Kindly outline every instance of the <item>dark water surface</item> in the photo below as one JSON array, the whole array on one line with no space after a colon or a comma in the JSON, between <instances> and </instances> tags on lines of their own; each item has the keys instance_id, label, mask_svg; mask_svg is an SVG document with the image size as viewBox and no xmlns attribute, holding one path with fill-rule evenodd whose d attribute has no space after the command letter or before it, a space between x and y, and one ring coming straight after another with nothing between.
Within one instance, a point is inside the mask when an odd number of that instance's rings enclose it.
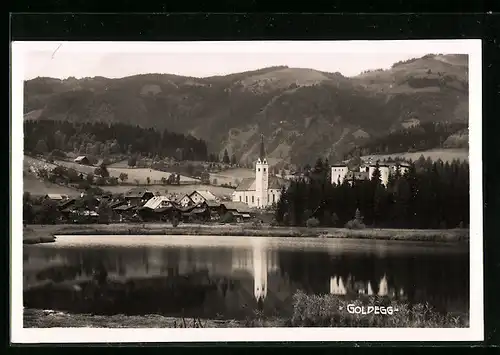
<instances>
[{"instance_id":1,"label":"dark water surface","mask_svg":"<svg viewBox=\"0 0 500 355\"><path fill-rule=\"evenodd\" d=\"M143 315L148 314L208 318L226 318L243 319L258 309L266 314L288 316L292 311L292 296L299 289L310 294L325 294L332 293L355 298L365 294L376 294L413 303L427 302L441 312L469 312L469 260L467 247L436 244L386 241L313 239L187 236L68 236L58 238L56 243L24 246L24 306L28 308L50 309L78 313Z\"/></svg>"}]
</instances>

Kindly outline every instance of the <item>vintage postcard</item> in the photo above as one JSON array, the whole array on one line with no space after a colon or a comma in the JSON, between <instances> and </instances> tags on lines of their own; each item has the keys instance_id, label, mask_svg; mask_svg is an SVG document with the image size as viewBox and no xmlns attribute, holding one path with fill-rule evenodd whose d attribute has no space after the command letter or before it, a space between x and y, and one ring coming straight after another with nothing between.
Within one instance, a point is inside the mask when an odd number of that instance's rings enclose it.
<instances>
[{"instance_id":1,"label":"vintage postcard","mask_svg":"<svg viewBox=\"0 0 500 355\"><path fill-rule=\"evenodd\" d=\"M12 46L12 127L11 340L15 343L115 342L308 341L483 341L481 40L411 40L405 41L207 42L13 42Z\"/></svg>"}]
</instances>

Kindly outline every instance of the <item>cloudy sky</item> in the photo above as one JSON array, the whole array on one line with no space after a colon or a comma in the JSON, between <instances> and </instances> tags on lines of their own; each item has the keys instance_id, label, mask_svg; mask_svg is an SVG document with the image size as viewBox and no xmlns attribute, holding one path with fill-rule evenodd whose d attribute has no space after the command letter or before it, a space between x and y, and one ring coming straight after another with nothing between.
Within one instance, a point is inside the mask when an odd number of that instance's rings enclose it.
<instances>
[{"instance_id":1,"label":"cloudy sky","mask_svg":"<svg viewBox=\"0 0 500 355\"><path fill-rule=\"evenodd\" d=\"M116 78L145 73L166 73L198 77L227 74L258 69L271 66L284 65L297 68L309 68L329 72L339 72L346 76L354 76L367 69L389 68L395 62L428 54L434 48L413 46L386 46L379 51L374 50L372 46L363 51L363 46L352 47L354 51L344 50L338 53L334 50L338 45L313 44L275 45L259 46L255 44L235 45L220 42L214 47L195 45L191 44L190 47L173 47L168 44L153 44L157 47L138 47L134 51L130 45L111 43L89 46L66 43L44 42L45 46L30 47L29 51L25 50L24 75L25 79L31 79L40 76L59 78L66 78L72 76L78 78L100 76Z\"/></svg>"}]
</instances>

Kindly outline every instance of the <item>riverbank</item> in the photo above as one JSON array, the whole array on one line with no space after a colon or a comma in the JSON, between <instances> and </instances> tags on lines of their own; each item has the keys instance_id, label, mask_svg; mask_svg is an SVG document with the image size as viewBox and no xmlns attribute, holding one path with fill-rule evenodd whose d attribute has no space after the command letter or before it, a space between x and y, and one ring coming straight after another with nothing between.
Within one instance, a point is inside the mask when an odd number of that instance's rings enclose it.
<instances>
[{"instance_id":1,"label":"riverbank","mask_svg":"<svg viewBox=\"0 0 500 355\"><path fill-rule=\"evenodd\" d=\"M131 316L121 315L106 316L86 314L72 314L49 310L29 309L25 309L23 316L23 327L28 328L61 328L70 327L93 328L230 328L253 327L282 327L286 326L283 319L278 318L261 320L253 319L249 319L244 321L189 318L169 317L158 315Z\"/></svg>"},{"instance_id":2,"label":"riverbank","mask_svg":"<svg viewBox=\"0 0 500 355\"><path fill-rule=\"evenodd\" d=\"M457 243L469 241L469 229L429 230L403 229L374 229L368 228L360 230L353 230L342 228L276 227L264 225L244 224L184 224L174 227L170 224L153 223L127 224L121 224L105 224L71 225L66 224L56 225L31 225L24 228L23 243L30 244L54 242L57 235L191 235L224 236L279 237L364 239L408 241L445 242Z\"/></svg>"},{"instance_id":3,"label":"riverbank","mask_svg":"<svg viewBox=\"0 0 500 355\"><path fill-rule=\"evenodd\" d=\"M86 314L72 314L49 310L25 309L23 313L23 328L77 327L128 328L224 328L247 327L384 327L394 328L398 327L409 328L457 328L469 326L468 316L464 314L439 314L427 305L417 304L411 307L405 302L388 300L370 296L363 299L347 299L343 297L329 294L325 295L308 295L298 290L293 297L293 313L290 318L276 317L267 317L257 311L245 320L184 318L155 315L132 316L122 315L107 316ZM349 311L350 305L368 310L368 306L378 305L378 310L367 313ZM382 314L379 309L383 309L386 314Z\"/></svg>"}]
</instances>

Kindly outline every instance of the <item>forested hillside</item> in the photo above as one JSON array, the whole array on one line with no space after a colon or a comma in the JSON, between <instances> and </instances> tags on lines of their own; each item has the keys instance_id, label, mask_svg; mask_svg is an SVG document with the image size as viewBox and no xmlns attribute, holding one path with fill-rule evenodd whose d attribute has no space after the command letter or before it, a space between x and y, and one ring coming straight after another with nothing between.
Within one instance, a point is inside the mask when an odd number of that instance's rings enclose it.
<instances>
[{"instance_id":1,"label":"forested hillside","mask_svg":"<svg viewBox=\"0 0 500 355\"><path fill-rule=\"evenodd\" d=\"M55 150L95 156L108 156L112 154L133 154L140 153L146 156L174 157L180 160L198 160L207 161L208 155L206 143L202 140L189 136L164 130L160 132L152 128L143 128L120 123L81 122L77 123L68 121L38 120L36 121L24 121L24 146L25 152L31 152L40 154L53 152Z\"/></svg>"},{"instance_id":2,"label":"forested hillside","mask_svg":"<svg viewBox=\"0 0 500 355\"><path fill-rule=\"evenodd\" d=\"M206 141L208 150L222 156L225 150L244 164L253 162L258 154L260 134L265 135L269 161L273 164L284 162L300 164L310 162L312 156L323 156L331 161L342 158L355 147L393 131L428 122L468 123L468 59L466 55L430 55L398 63L388 70L371 70L354 77L345 77L339 73L329 73L316 70L281 66L223 76L204 78L185 77L168 74L150 74L114 79L100 77L76 79L37 78L25 82L24 103L25 119L30 121L57 120L79 123L90 122L104 124L140 126L145 129L154 128L158 132L174 132ZM142 150L141 144L163 144L158 150L171 151L170 139L162 141L159 136L143 134L144 143L137 143L133 138L121 138L120 149L124 150L123 144ZM196 140L186 138L185 148L194 150L203 157L203 149ZM101 133L105 136L97 140L103 142L119 138L122 134ZM435 143L434 139L424 137L426 147ZM119 125L112 128L129 132ZM388 144L389 153L394 145ZM65 133L68 140L72 134ZM81 139L75 139L81 145Z\"/></svg>"}]
</instances>

